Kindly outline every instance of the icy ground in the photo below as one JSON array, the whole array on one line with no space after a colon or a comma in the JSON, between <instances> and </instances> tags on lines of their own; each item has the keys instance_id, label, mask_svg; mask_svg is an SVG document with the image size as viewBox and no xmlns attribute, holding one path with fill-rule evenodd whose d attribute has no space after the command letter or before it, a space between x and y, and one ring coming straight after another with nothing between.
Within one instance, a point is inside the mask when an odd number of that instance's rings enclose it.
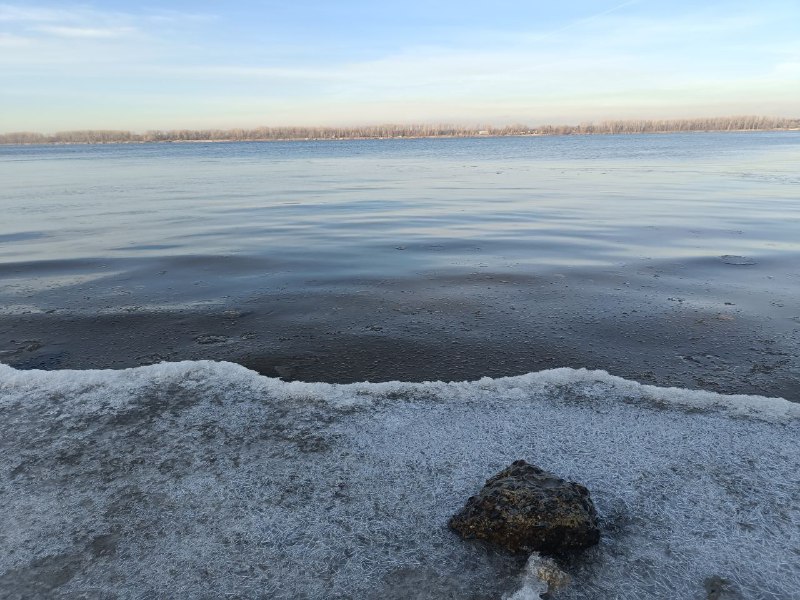
<instances>
[{"instance_id":1,"label":"icy ground","mask_svg":"<svg viewBox=\"0 0 800 600\"><path fill-rule=\"evenodd\" d=\"M181 362L117 371L18 371L0 364L0 598L468 598L533 597L540 586L526 575L525 561L458 538L446 528L447 518L496 471L520 457L589 487L602 519L602 544L571 561L558 563L572 581L553 598L707 598L706 581L715 576L727 581L724 598L800 599L800 405L782 400L642 386L598 371L559 369L510 378L463 383L306 384L267 378L231 363Z\"/></svg>"}]
</instances>

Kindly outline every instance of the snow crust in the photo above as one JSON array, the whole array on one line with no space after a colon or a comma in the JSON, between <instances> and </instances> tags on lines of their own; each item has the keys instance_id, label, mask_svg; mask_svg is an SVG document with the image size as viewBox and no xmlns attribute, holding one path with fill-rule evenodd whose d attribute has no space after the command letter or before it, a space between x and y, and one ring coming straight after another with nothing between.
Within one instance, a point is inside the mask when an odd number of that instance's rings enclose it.
<instances>
[{"instance_id":1,"label":"snow crust","mask_svg":"<svg viewBox=\"0 0 800 600\"><path fill-rule=\"evenodd\" d=\"M550 592L551 598L705 598L705 580L721 577L729 598L798 598L800 577L800 405L784 400L645 386L598 371L559 369L508 378L461 382L331 384L290 382L263 377L236 364L203 361L171 363L118 371L20 371L0 364L0 509L6 524L0 528L0 598L158 597L333 598L535 598L543 589L524 559L460 539L446 528L447 518L495 472L520 457L588 487L602 517L602 544L559 566L570 578L570 585Z\"/></svg>"}]
</instances>

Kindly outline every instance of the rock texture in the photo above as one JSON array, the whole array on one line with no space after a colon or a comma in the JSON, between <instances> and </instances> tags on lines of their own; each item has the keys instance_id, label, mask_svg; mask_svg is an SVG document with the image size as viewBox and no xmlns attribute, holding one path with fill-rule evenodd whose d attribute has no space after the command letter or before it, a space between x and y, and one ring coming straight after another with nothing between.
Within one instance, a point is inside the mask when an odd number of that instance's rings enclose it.
<instances>
[{"instance_id":1,"label":"rock texture","mask_svg":"<svg viewBox=\"0 0 800 600\"><path fill-rule=\"evenodd\" d=\"M582 485L564 480L522 460L518 460L491 478L477 495L469 498L464 508L450 519L449 526L467 539L481 539L501 546L513 552L538 551L547 554L561 554L581 549L598 543L600 537L596 511L586 488Z\"/></svg>"}]
</instances>

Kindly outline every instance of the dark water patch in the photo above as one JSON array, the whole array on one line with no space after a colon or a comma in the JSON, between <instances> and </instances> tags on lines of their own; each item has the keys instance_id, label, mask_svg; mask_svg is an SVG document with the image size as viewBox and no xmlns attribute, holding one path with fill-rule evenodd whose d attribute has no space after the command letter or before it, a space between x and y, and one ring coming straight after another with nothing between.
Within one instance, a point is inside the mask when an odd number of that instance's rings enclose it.
<instances>
[{"instance_id":1,"label":"dark water patch","mask_svg":"<svg viewBox=\"0 0 800 600\"><path fill-rule=\"evenodd\" d=\"M159 250L159 251L172 249L176 248L180 248L180 246L176 244L140 244L138 245L132 245L121 247L113 248L110 250L119 251L126 251L130 252Z\"/></svg>"},{"instance_id":2,"label":"dark water patch","mask_svg":"<svg viewBox=\"0 0 800 600\"><path fill-rule=\"evenodd\" d=\"M84 259L77 259L24 261L4 262L0 263L0 277L29 277L53 275L72 274L79 275L100 272L118 268L126 263L130 264L130 261L107 258L88 258Z\"/></svg>"},{"instance_id":3,"label":"dark water patch","mask_svg":"<svg viewBox=\"0 0 800 600\"><path fill-rule=\"evenodd\" d=\"M742 256L730 255L724 255L720 257L723 263L731 265L742 266L756 265L757 263L754 259Z\"/></svg>"},{"instance_id":4,"label":"dark water patch","mask_svg":"<svg viewBox=\"0 0 800 600\"><path fill-rule=\"evenodd\" d=\"M38 231L25 231L23 232L10 233L4 234L0 234L0 243L6 243L39 239L46 237L48 235L46 232Z\"/></svg>"},{"instance_id":5,"label":"dark water patch","mask_svg":"<svg viewBox=\"0 0 800 600\"><path fill-rule=\"evenodd\" d=\"M643 382L733 393L754 393L800 400L800 373L797 365L800 331L793 294L798 283L779 276L789 263L765 261L756 266L770 295L753 295L741 280L742 272L711 258L677 264L651 261L617 269L573 271L538 275L486 271L407 278L361 279L311 282L299 289L266 290L248 297L230 287L231 299L204 307L146 308L129 312L128 305L93 313L60 310L50 314L0 316L0 347L6 363L26 368L84 368L132 366L170 360L209 358L237 362L268 376L309 381L467 380L482 376L504 376L563 366L599 368ZM43 347L23 351L20 340L37 340Z\"/></svg>"}]
</instances>

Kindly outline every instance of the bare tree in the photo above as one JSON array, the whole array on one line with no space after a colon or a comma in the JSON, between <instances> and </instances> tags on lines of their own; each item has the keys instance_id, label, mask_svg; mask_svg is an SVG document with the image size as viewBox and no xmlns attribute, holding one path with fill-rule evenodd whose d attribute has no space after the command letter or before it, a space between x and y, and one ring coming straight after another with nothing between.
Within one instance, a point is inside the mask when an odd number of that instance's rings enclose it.
<instances>
[{"instance_id":1,"label":"bare tree","mask_svg":"<svg viewBox=\"0 0 800 600\"><path fill-rule=\"evenodd\" d=\"M116 143L169 142L262 141L283 140L378 139L416 137L468 137L482 135L494 136L632 134L707 131L758 131L800 129L800 119L778 118L759 116L735 116L726 117L671 120L615 120L582 123L575 125L542 125L534 127L518 124L497 127L485 125L471 126L448 124L389 124L355 127L258 127L253 129L155 130L138 133L128 131L100 130L66 131L48 135L32 132L20 132L0 134L0 144L93 144Z\"/></svg>"}]
</instances>

